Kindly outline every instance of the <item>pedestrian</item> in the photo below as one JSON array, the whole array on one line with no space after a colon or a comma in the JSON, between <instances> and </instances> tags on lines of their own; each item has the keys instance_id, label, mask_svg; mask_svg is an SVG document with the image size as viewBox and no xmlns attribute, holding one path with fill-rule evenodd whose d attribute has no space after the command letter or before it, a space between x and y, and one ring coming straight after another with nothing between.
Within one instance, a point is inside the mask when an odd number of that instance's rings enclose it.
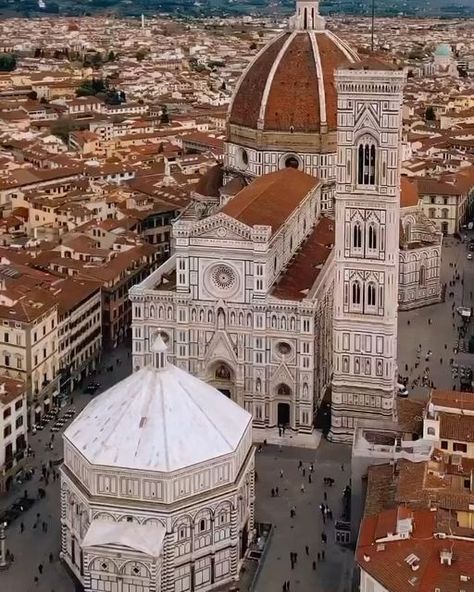
<instances>
[{"instance_id":1,"label":"pedestrian","mask_svg":"<svg viewBox=\"0 0 474 592\"><path fill-rule=\"evenodd\" d=\"M280 469L280 478L283 478L284 474L283 469Z\"/></svg>"},{"instance_id":2,"label":"pedestrian","mask_svg":"<svg viewBox=\"0 0 474 592\"><path fill-rule=\"evenodd\" d=\"M287 592L290 592L290 581L288 581L287 580L286 585Z\"/></svg>"},{"instance_id":3,"label":"pedestrian","mask_svg":"<svg viewBox=\"0 0 474 592\"><path fill-rule=\"evenodd\" d=\"M276 486L275 491L276 496L279 496L279 488L277 487Z\"/></svg>"},{"instance_id":4,"label":"pedestrian","mask_svg":"<svg viewBox=\"0 0 474 592\"><path fill-rule=\"evenodd\" d=\"M344 464L341 464L341 471L344 472Z\"/></svg>"},{"instance_id":5,"label":"pedestrian","mask_svg":"<svg viewBox=\"0 0 474 592\"><path fill-rule=\"evenodd\" d=\"M299 469L302 468L303 463L302 462L300 459L299 462L298 467Z\"/></svg>"},{"instance_id":6,"label":"pedestrian","mask_svg":"<svg viewBox=\"0 0 474 592\"><path fill-rule=\"evenodd\" d=\"M324 501L327 501L327 493L328 492L324 491Z\"/></svg>"},{"instance_id":7,"label":"pedestrian","mask_svg":"<svg viewBox=\"0 0 474 592\"><path fill-rule=\"evenodd\" d=\"M312 563L312 568L314 572L316 569L316 561L313 560Z\"/></svg>"},{"instance_id":8,"label":"pedestrian","mask_svg":"<svg viewBox=\"0 0 474 592\"><path fill-rule=\"evenodd\" d=\"M40 575L42 574L43 570L43 566L44 565L40 564L38 566L38 571Z\"/></svg>"},{"instance_id":9,"label":"pedestrian","mask_svg":"<svg viewBox=\"0 0 474 592\"><path fill-rule=\"evenodd\" d=\"M49 562L52 563L53 561L53 555L50 551L49 556Z\"/></svg>"},{"instance_id":10,"label":"pedestrian","mask_svg":"<svg viewBox=\"0 0 474 592\"><path fill-rule=\"evenodd\" d=\"M308 481L310 485L312 483L312 479L311 474L310 472L308 475Z\"/></svg>"},{"instance_id":11,"label":"pedestrian","mask_svg":"<svg viewBox=\"0 0 474 592\"><path fill-rule=\"evenodd\" d=\"M294 558L295 564L297 563L298 555L298 553L296 552L294 552Z\"/></svg>"},{"instance_id":12,"label":"pedestrian","mask_svg":"<svg viewBox=\"0 0 474 592\"><path fill-rule=\"evenodd\" d=\"M38 585L38 580L39 582L37 575L36 577L35 575L34 580L35 585Z\"/></svg>"},{"instance_id":13,"label":"pedestrian","mask_svg":"<svg viewBox=\"0 0 474 592\"><path fill-rule=\"evenodd\" d=\"M323 544L326 544L327 540L327 536L324 531L323 533L322 531L321 536L321 540Z\"/></svg>"},{"instance_id":14,"label":"pedestrian","mask_svg":"<svg viewBox=\"0 0 474 592\"><path fill-rule=\"evenodd\" d=\"M305 549L306 555L309 556L309 546L307 545L306 544Z\"/></svg>"},{"instance_id":15,"label":"pedestrian","mask_svg":"<svg viewBox=\"0 0 474 592\"><path fill-rule=\"evenodd\" d=\"M272 498L275 497L275 491L273 487L271 490L271 496Z\"/></svg>"},{"instance_id":16,"label":"pedestrian","mask_svg":"<svg viewBox=\"0 0 474 592\"><path fill-rule=\"evenodd\" d=\"M323 562L325 559L325 553L324 548L321 552L321 557Z\"/></svg>"},{"instance_id":17,"label":"pedestrian","mask_svg":"<svg viewBox=\"0 0 474 592\"><path fill-rule=\"evenodd\" d=\"M24 524L22 521L20 524L20 533L23 533L24 531Z\"/></svg>"},{"instance_id":18,"label":"pedestrian","mask_svg":"<svg viewBox=\"0 0 474 592\"><path fill-rule=\"evenodd\" d=\"M305 491L305 487L304 483L301 483L300 489L301 493L304 493Z\"/></svg>"},{"instance_id":19,"label":"pedestrian","mask_svg":"<svg viewBox=\"0 0 474 592\"><path fill-rule=\"evenodd\" d=\"M314 470L314 466L312 462L310 465L310 472L312 473Z\"/></svg>"},{"instance_id":20,"label":"pedestrian","mask_svg":"<svg viewBox=\"0 0 474 592\"><path fill-rule=\"evenodd\" d=\"M320 560L320 552L317 553L317 559L319 563Z\"/></svg>"},{"instance_id":21,"label":"pedestrian","mask_svg":"<svg viewBox=\"0 0 474 592\"><path fill-rule=\"evenodd\" d=\"M305 477L306 473L305 467L304 469L303 467L302 472L303 477Z\"/></svg>"}]
</instances>

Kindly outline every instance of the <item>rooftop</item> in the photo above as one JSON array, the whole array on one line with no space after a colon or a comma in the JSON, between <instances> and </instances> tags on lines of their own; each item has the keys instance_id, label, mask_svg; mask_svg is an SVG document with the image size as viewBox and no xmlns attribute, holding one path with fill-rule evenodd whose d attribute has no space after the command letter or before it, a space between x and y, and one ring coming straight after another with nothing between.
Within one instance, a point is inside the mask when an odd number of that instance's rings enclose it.
<instances>
[{"instance_id":1,"label":"rooftop","mask_svg":"<svg viewBox=\"0 0 474 592\"><path fill-rule=\"evenodd\" d=\"M144 367L92 400L64 433L64 437L92 464L136 470L170 472L215 459L234 452L251 424L251 415L216 389L173 365L160 361L160 365Z\"/></svg>"},{"instance_id":2,"label":"rooftop","mask_svg":"<svg viewBox=\"0 0 474 592\"><path fill-rule=\"evenodd\" d=\"M219 211L249 226L262 225L271 227L274 235L292 213L319 184L318 179L301 171L289 167L259 177L243 189Z\"/></svg>"},{"instance_id":3,"label":"rooftop","mask_svg":"<svg viewBox=\"0 0 474 592\"><path fill-rule=\"evenodd\" d=\"M307 296L317 278L321 272L325 263L332 251L335 239L334 222L328 218L322 217L290 262L286 270L282 274L273 288L272 295L279 299L301 301Z\"/></svg>"}]
</instances>

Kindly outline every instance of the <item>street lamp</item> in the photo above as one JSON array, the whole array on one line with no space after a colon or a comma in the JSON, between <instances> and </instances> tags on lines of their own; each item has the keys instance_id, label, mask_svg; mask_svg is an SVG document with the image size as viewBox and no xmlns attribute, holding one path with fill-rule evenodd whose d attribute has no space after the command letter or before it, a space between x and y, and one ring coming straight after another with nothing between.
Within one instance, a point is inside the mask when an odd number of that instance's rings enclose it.
<instances>
[{"instance_id":1,"label":"street lamp","mask_svg":"<svg viewBox=\"0 0 474 592\"><path fill-rule=\"evenodd\" d=\"M5 530L7 523L5 522L0 524L0 570L8 569L9 565L6 556L6 537Z\"/></svg>"}]
</instances>

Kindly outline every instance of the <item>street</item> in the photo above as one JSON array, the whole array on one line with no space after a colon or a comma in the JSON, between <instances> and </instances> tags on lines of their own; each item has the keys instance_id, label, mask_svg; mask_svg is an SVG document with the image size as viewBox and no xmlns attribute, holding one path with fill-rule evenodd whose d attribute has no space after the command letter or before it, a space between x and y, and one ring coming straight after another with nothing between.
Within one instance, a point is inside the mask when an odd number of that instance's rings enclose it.
<instances>
[{"instance_id":1,"label":"street","mask_svg":"<svg viewBox=\"0 0 474 592\"><path fill-rule=\"evenodd\" d=\"M459 376L453 376L450 364L452 358L457 365L472 367L474 363L474 355L459 350L460 346L457 330L464 324L456 310L458 306L472 307L474 287L474 260L467 260L467 246L448 236L443 243L442 273L441 280L447 284L445 301L438 304L415 310L399 313L398 354L398 367L400 376L409 377L408 388L411 397L425 401L429 394L430 389L421 385L424 374L434 383L435 388L446 389L460 388ZM465 342L466 347L473 330L472 326L474 322L471 319ZM457 274L461 277L453 286L449 285ZM421 349L418 360L416 354L421 344ZM449 297L449 292L454 292L454 298ZM413 381L419 382L413 388Z\"/></svg>"},{"instance_id":2,"label":"street","mask_svg":"<svg viewBox=\"0 0 474 592\"><path fill-rule=\"evenodd\" d=\"M0 573L0 591L5 592L71 592L75 590L74 583L59 558L60 544L60 481L50 478L48 486L41 479L41 464L62 459L62 431L55 434L53 451L48 446L51 437L50 426L55 422L51 422L44 430L35 434L29 433L29 442L35 454L27 459L26 468L35 468L33 479L13 486L7 495L0 498L0 511L6 508L27 491L29 496L37 498L38 487L45 489L47 496L37 501L6 529L6 548L14 555L14 561L6 571ZM122 345L115 350L104 355L99 372L84 382L98 382L102 385L94 397L131 373L131 360L128 356L130 345ZM82 393L83 388L73 392L73 403L61 410L61 415L73 406L76 410L76 416L91 399L91 395ZM43 574L39 574L38 565L43 565ZM42 522L47 523L47 532L43 531ZM105 369L113 364L113 372L109 372ZM25 530L20 532L22 522ZM50 563L50 553L54 560ZM33 580L38 576L38 584Z\"/></svg>"}]
</instances>

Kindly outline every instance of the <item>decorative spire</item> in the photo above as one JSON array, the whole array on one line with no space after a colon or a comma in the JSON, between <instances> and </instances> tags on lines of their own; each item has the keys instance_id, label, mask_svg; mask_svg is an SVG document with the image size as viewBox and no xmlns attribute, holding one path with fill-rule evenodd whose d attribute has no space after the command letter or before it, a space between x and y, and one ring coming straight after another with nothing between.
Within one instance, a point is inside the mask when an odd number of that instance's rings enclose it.
<instances>
[{"instance_id":1,"label":"decorative spire","mask_svg":"<svg viewBox=\"0 0 474 592\"><path fill-rule=\"evenodd\" d=\"M168 364L167 358L167 354L168 348L163 339L160 333L158 333L152 346L151 351L153 355L153 366L156 370L160 371L165 370Z\"/></svg>"},{"instance_id":2,"label":"decorative spire","mask_svg":"<svg viewBox=\"0 0 474 592\"><path fill-rule=\"evenodd\" d=\"M311 30L316 31L325 29L325 20L319 13L319 0L296 0L296 14L292 17L291 17L289 22L291 30Z\"/></svg>"}]
</instances>

